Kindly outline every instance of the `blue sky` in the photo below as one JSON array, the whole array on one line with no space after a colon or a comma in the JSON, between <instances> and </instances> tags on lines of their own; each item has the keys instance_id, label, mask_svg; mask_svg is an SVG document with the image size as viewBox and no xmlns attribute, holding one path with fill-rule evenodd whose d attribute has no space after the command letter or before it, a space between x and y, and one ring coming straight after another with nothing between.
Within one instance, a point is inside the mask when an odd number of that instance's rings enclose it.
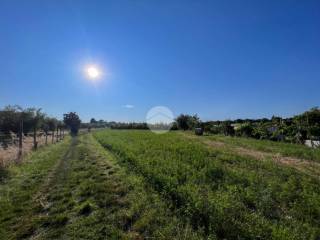
<instances>
[{"instance_id":1,"label":"blue sky","mask_svg":"<svg viewBox=\"0 0 320 240\"><path fill-rule=\"evenodd\" d=\"M196 113L204 120L213 119L270 117L274 114L282 116L290 116L320 104L320 1L227 0L223 1L149 1L135 0L125 1L90 0L84 1L0 0L0 107L10 104L41 107L50 115L60 117L67 111L77 111L84 121L94 117L98 119L129 121L143 121L148 110L153 106L162 105L171 109L175 115L181 113ZM105 74L99 83L93 84L84 77L84 67L88 64L97 64Z\"/></svg>"}]
</instances>

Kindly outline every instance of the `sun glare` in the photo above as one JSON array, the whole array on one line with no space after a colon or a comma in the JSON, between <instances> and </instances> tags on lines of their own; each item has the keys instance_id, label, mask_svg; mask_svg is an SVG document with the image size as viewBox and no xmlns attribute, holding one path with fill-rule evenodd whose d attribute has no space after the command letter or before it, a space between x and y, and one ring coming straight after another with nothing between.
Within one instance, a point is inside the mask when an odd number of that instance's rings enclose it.
<instances>
[{"instance_id":1,"label":"sun glare","mask_svg":"<svg viewBox=\"0 0 320 240\"><path fill-rule=\"evenodd\" d=\"M86 73L89 79L97 79L101 74L98 68L94 66L89 66L88 68L87 66Z\"/></svg>"}]
</instances>

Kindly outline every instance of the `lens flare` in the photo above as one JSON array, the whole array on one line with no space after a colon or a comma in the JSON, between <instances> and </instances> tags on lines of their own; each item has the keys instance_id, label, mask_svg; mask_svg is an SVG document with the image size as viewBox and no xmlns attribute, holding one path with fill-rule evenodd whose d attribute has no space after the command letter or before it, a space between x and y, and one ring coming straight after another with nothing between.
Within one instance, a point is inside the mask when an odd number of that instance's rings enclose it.
<instances>
[{"instance_id":1,"label":"lens flare","mask_svg":"<svg viewBox=\"0 0 320 240\"><path fill-rule=\"evenodd\" d=\"M88 68L87 66L86 73L89 79L97 79L100 75L101 74L98 68L94 66L89 66Z\"/></svg>"}]
</instances>

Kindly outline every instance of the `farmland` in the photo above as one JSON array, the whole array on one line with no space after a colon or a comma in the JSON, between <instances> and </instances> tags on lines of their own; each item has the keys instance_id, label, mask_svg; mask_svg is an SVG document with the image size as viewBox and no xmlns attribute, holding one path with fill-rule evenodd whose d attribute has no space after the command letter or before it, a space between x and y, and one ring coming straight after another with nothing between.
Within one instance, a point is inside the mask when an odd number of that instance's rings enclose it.
<instances>
[{"instance_id":1,"label":"farmland","mask_svg":"<svg viewBox=\"0 0 320 240\"><path fill-rule=\"evenodd\" d=\"M190 239L199 239L196 234L192 233L191 228L175 217L168 210L157 194L145 184L141 177L133 175L120 168L112 155L104 150L89 134L72 140L68 139L56 145L42 149L30 156L22 165L10 167L0 186L1 197L0 202L1 209L0 216L0 239L19 239L23 238L44 239L55 239L59 238L76 239L104 239L108 237L127 239L139 239L143 236L151 235L160 239L174 238L181 239L183 234L187 234Z\"/></svg>"},{"instance_id":2,"label":"farmland","mask_svg":"<svg viewBox=\"0 0 320 240\"><path fill-rule=\"evenodd\" d=\"M196 137L190 133L174 132L159 135L143 130L102 130L72 138L68 137L56 144L40 148L37 152L33 152L19 165L13 165L1 171L0 196L0 239L145 239L149 238L164 239L318 239L320 232L320 199L319 172L316 164L312 172L286 164L269 157L262 160L232 149L243 148L264 152L261 148L257 149L253 142L247 143L245 138L240 147L236 138L232 139L220 136L210 136ZM270 147L276 154L278 143L266 142L265 147L270 155ZM317 152L313 152L310 159L300 160L318 164ZM277 155L288 156L284 151ZM303 148L305 152L314 150ZM300 155L293 154L297 160ZM295 148L296 144L287 147Z\"/></svg>"},{"instance_id":3,"label":"farmland","mask_svg":"<svg viewBox=\"0 0 320 240\"><path fill-rule=\"evenodd\" d=\"M0 240L242 240L320 240L320 45L320 1L152 1L79 0L75 1L28 1L0 0L0 90Z\"/></svg>"},{"instance_id":4,"label":"farmland","mask_svg":"<svg viewBox=\"0 0 320 240\"><path fill-rule=\"evenodd\" d=\"M101 144L116 154L124 166L141 175L166 199L173 205L175 210L180 217L190 222L194 229L201 230L205 236L220 239L226 238L231 239L241 238L250 239L312 239L319 235L320 192L319 179L305 174L296 169L268 159L261 161L249 156L244 156L230 151L226 148L211 145L209 149L197 139L186 138L174 133L158 136L149 132L133 131L113 131L109 132L99 132L95 134Z\"/></svg>"}]
</instances>

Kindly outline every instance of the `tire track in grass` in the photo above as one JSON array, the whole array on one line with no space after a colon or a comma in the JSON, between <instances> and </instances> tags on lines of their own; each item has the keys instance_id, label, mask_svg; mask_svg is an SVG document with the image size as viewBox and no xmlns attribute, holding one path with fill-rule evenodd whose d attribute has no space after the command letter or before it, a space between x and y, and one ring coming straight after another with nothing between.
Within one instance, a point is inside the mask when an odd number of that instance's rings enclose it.
<instances>
[{"instance_id":1,"label":"tire track in grass","mask_svg":"<svg viewBox=\"0 0 320 240\"><path fill-rule=\"evenodd\" d=\"M109 206L111 210L111 205L102 203L105 200L110 200L101 183L104 179L105 175L100 174L96 166L96 159L88 152L88 148L83 146L88 144L83 137L75 138L74 139L67 153L61 160L51 179L41 191L42 201L37 202L40 211L32 218L37 219L41 219L41 221L35 221L34 224L37 230L29 239L100 239L109 237L111 231L107 231L101 223L105 223L106 212L103 207ZM118 193L118 189L114 188L109 192L107 191L110 195ZM121 203L121 196L116 199ZM117 235L117 233L113 233L110 235ZM108 170L113 170L109 166Z\"/></svg>"},{"instance_id":2,"label":"tire track in grass","mask_svg":"<svg viewBox=\"0 0 320 240\"><path fill-rule=\"evenodd\" d=\"M39 212L38 216L36 218L38 222L43 220L47 218L48 211L53 204L49 199L51 189L54 188L58 179L65 180L66 176L67 167L68 161L74 154L75 149L74 149L77 142L77 138L72 138L71 143L67 150L61 159L60 158L53 170L48 176L46 181L40 189L40 190L34 197L33 201ZM36 239L39 233L39 229L35 230L32 235L29 239ZM31 218L35 218L35 216L30 216ZM43 224L45 225L48 223L46 222Z\"/></svg>"},{"instance_id":3,"label":"tire track in grass","mask_svg":"<svg viewBox=\"0 0 320 240\"><path fill-rule=\"evenodd\" d=\"M40 189L41 189L34 197L33 201L38 203L39 204L45 209L47 209L48 208L50 204L47 200L47 196L53 181L54 181L55 177L62 168L65 168L65 161L72 155L73 147L73 146L75 143L74 139L73 139L71 144L64 155L57 163L54 167L52 171L48 174L47 178L43 185Z\"/></svg>"},{"instance_id":4,"label":"tire track in grass","mask_svg":"<svg viewBox=\"0 0 320 240\"><path fill-rule=\"evenodd\" d=\"M123 199L115 198L115 199L122 207L116 211L111 211L114 216L110 219L114 222L118 223L120 228L125 230L125 234L120 235L120 239L176 239L187 240L203 239L200 235L194 232L189 224L181 222L176 216L169 211L169 207L167 203L162 201L162 198L145 183L144 178L133 173L122 167L118 164L118 160L112 153L108 151L91 135L87 136L91 143L93 152L91 153L101 160L97 165L99 169L105 169L109 172L110 186L112 190L115 187L120 190L117 194L123 195Z\"/></svg>"},{"instance_id":5,"label":"tire track in grass","mask_svg":"<svg viewBox=\"0 0 320 240\"><path fill-rule=\"evenodd\" d=\"M243 156L248 156L258 160L270 160L277 164L285 165L293 168L311 177L320 179L320 164L314 161L310 161L293 157L283 156L279 154L270 153L242 147L231 146L228 144L222 142L211 140L186 133L182 133L182 135L190 139L193 139L201 142L212 148L224 149Z\"/></svg>"},{"instance_id":6,"label":"tire track in grass","mask_svg":"<svg viewBox=\"0 0 320 240\"><path fill-rule=\"evenodd\" d=\"M26 216L24 222L28 222L28 228L22 227L17 238L40 239L145 239L151 238L156 239L202 239L194 233L188 225L181 222L170 213L165 205L156 194L148 191L140 178L132 176L119 167L111 154L106 151L90 134L80 136L74 140L68 150L60 160L52 174L49 174L47 180L33 199L33 212Z\"/></svg>"},{"instance_id":7,"label":"tire track in grass","mask_svg":"<svg viewBox=\"0 0 320 240\"><path fill-rule=\"evenodd\" d=\"M33 239L36 234L38 230L37 226L46 216L46 210L50 207L51 203L47 200L47 196L57 178L57 175L63 173L63 169L65 168L67 159L73 154L75 142L76 139L72 139L70 146L68 142L68 147L58 159L56 163L53 167L48 173L47 176L41 186L39 186L38 191L33 195L31 204L32 210L20 220L18 225L16 227L16 239L26 239L28 238Z\"/></svg>"},{"instance_id":8,"label":"tire track in grass","mask_svg":"<svg viewBox=\"0 0 320 240\"><path fill-rule=\"evenodd\" d=\"M105 130L94 134L97 140L107 149L114 153L118 159L120 165L145 178L152 188L164 197L170 207L172 203L181 214L181 219L190 219L196 232L200 228L204 228L204 238L209 237L220 239L310 239L319 235L317 220L318 216L318 209L319 189L316 180L298 172L293 169L274 164L270 161L257 161L253 158L245 157L235 154L227 149L212 150L209 146L205 146L201 142L193 141L177 134L171 133L158 137L147 131L119 130ZM290 204L295 201L295 205Z\"/></svg>"},{"instance_id":9,"label":"tire track in grass","mask_svg":"<svg viewBox=\"0 0 320 240\"><path fill-rule=\"evenodd\" d=\"M29 229L29 219L25 217L30 215L33 211L34 205L32 204L34 197L37 193L39 188L46 180L48 175L53 171L54 167L65 151L69 140L64 140L63 142L40 149L36 152L31 153L21 165L12 166L7 169L8 173L8 178L5 182L0 184L0 239L17 239L26 237L32 233L32 229ZM23 231L27 235L22 235Z\"/></svg>"}]
</instances>

